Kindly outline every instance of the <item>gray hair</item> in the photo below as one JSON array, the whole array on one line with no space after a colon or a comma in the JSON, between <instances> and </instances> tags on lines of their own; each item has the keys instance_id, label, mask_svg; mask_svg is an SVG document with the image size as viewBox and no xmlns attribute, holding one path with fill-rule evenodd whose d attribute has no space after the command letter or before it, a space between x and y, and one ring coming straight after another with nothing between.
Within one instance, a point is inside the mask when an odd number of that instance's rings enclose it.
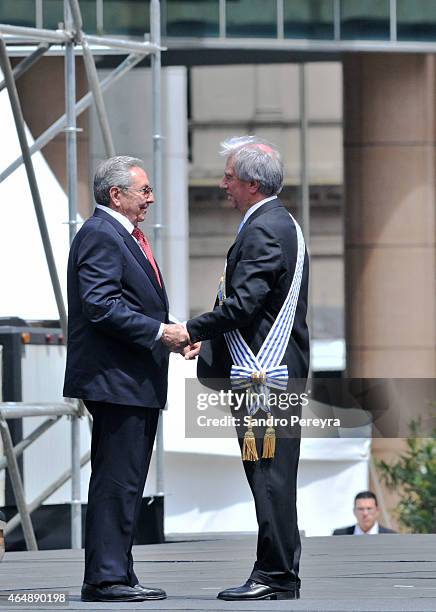
<instances>
[{"instance_id":1,"label":"gray hair","mask_svg":"<svg viewBox=\"0 0 436 612\"><path fill-rule=\"evenodd\" d=\"M100 205L110 206L110 197L109 190L114 186L125 189L129 187L131 183L131 178L130 169L133 167L139 167L145 170L143 160L138 158L127 156L115 156L100 162L95 171L93 187L95 201Z\"/></svg>"},{"instance_id":2,"label":"gray hair","mask_svg":"<svg viewBox=\"0 0 436 612\"><path fill-rule=\"evenodd\" d=\"M281 191L283 184L283 166L281 157L275 146L267 141L256 136L249 136L233 137L228 139L221 143L221 155L232 159L236 175L240 180L247 181L258 181L260 193L268 197L277 194Z\"/></svg>"}]
</instances>

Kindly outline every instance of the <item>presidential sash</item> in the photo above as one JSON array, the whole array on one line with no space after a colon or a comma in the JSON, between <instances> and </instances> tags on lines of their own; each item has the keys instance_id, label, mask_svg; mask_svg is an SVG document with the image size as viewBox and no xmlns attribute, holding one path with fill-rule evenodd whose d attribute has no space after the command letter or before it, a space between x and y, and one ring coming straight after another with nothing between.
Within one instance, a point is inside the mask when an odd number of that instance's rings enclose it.
<instances>
[{"instance_id":1,"label":"presidential sash","mask_svg":"<svg viewBox=\"0 0 436 612\"><path fill-rule=\"evenodd\" d=\"M230 375L232 387L237 390L248 389L248 396L253 400L247 402L247 410L251 418L260 408L271 417L270 409L268 403L268 393L270 388L286 390L289 376L287 365L281 365L292 331L301 285L305 254L305 242L300 226L290 214L296 230L297 236L297 259L294 273L289 291L277 316L257 355L255 355L244 339L240 331L236 330L224 334L227 345L233 362ZM250 425L244 437L243 460L254 460L258 458L252 429ZM265 432L263 458L270 458L274 456L275 439L274 428L270 425ZM221 277L218 297L221 305L225 300L225 274Z\"/></svg>"}]
</instances>

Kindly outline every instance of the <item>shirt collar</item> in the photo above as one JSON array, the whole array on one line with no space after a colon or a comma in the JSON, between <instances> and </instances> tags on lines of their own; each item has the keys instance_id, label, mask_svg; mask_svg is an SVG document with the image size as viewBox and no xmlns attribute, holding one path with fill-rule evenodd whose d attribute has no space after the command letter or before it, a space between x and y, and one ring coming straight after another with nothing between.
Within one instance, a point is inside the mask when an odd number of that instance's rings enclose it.
<instances>
[{"instance_id":1,"label":"shirt collar","mask_svg":"<svg viewBox=\"0 0 436 612\"><path fill-rule=\"evenodd\" d=\"M241 223L241 229L251 215L264 204L275 199L277 199L277 195L273 195L258 202L249 208L246 212Z\"/></svg>"},{"instance_id":2,"label":"shirt collar","mask_svg":"<svg viewBox=\"0 0 436 612\"><path fill-rule=\"evenodd\" d=\"M377 521L375 523L369 531L365 532L362 530L358 524L355 525L354 534L355 535L375 535L379 534L379 525Z\"/></svg>"},{"instance_id":3,"label":"shirt collar","mask_svg":"<svg viewBox=\"0 0 436 612\"><path fill-rule=\"evenodd\" d=\"M129 219L120 213L106 206L100 204L96 204L96 208L102 210L111 216L115 219L132 235L135 226L131 223Z\"/></svg>"}]
</instances>

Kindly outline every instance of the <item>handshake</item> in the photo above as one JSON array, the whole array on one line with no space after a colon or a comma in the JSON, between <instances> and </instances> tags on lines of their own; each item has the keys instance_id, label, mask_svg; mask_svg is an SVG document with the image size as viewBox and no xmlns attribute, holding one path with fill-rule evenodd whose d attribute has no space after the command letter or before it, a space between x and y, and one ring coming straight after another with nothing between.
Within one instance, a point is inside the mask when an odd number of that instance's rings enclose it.
<instances>
[{"instance_id":1,"label":"handshake","mask_svg":"<svg viewBox=\"0 0 436 612\"><path fill-rule=\"evenodd\" d=\"M161 338L162 343L171 351L182 354L186 360L193 359L198 355L202 342L192 343L186 328L181 324L165 324Z\"/></svg>"}]
</instances>

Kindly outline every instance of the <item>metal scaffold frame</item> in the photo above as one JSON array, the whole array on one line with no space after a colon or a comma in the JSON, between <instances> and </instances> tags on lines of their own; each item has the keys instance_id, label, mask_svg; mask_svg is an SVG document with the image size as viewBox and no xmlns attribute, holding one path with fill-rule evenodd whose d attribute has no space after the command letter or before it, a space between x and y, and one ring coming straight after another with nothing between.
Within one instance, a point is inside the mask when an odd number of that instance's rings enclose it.
<instances>
[{"instance_id":1,"label":"metal scaffold frame","mask_svg":"<svg viewBox=\"0 0 436 612\"><path fill-rule=\"evenodd\" d=\"M76 233L77 219L77 117L94 103L107 157L116 154L103 97L104 92L149 54L152 59L153 116L153 153L154 189L157 200L162 194L161 103L161 91L160 0L150 0L150 41L140 42L110 37L89 35L84 32L79 0L64 0L64 21L62 29L52 30L0 24L0 65L5 79L0 84L0 91L7 88L21 151L21 155L0 173L0 183L19 167L24 164L31 193L64 338L67 339L67 317L37 180L31 157L63 130L66 135L66 156L69 237L70 245ZM0 461L0 469L8 468L18 512L6 525L6 534L21 523L27 548L36 551L37 545L30 514L34 510L71 478L71 548L81 548L81 509L80 468L91 459L89 451L80 457L80 417L84 415L83 403L47 404L29 404L18 402L0 403L0 429L5 455ZM26 138L25 123L15 81L30 68L55 44L63 45L65 64L64 72L66 112L29 146ZM29 504L25 500L23 484L18 466L17 457L63 415L71 419L71 467ZM14 447L6 419L46 415L48 419ZM107 54L128 55L104 80L99 81L94 56ZM76 102L75 54L82 54L90 91ZM162 428L160 424L156 442L157 464L157 495L163 495L163 451ZM21 46L40 44L13 69L9 58L17 43ZM158 215L155 226L155 249L162 262L161 234L162 218Z\"/></svg>"}]
</instances>

